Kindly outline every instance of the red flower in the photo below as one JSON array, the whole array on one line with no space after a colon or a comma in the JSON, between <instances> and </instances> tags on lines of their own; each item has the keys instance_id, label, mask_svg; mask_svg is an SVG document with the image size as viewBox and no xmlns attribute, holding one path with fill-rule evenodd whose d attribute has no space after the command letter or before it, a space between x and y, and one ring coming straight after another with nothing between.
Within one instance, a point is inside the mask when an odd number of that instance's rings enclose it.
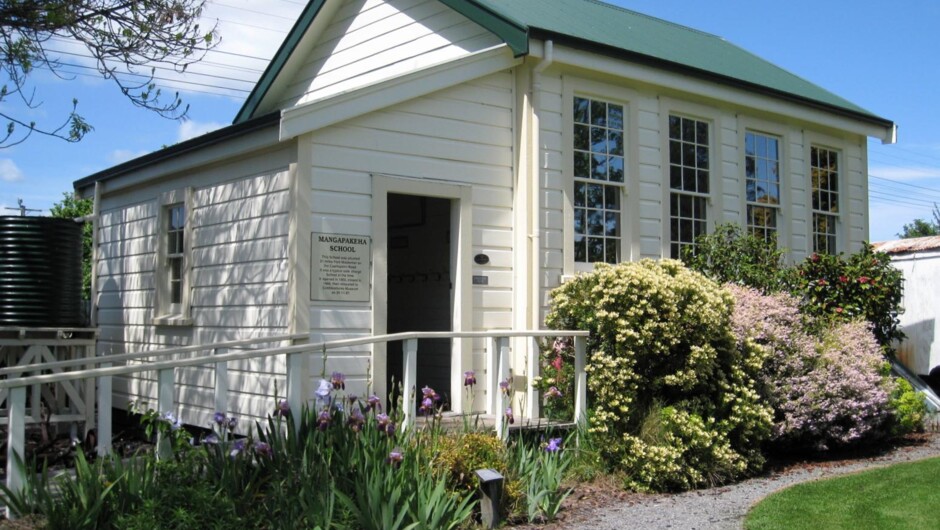
<instances>
[{"instance_id":1,"label":"red flower","mask_svg":"<svg viewBox=\"0 0 940 530\"><path fill-rule=\"evenodd\" d=\"M817 282L817 284L821 286L828 285L828 282L824 279L819 279Z\"/></svg>"},{"instance_id":2,"label":"red flower","mask_svg":"<svg viewBox=\"0 0 940 530\"><path fill-rule=\"evenodd\" d=\"M865 284L872 280L870 278L866 276L862 276L858 278L859 283Z\"/></svg>"},{"instance_id":3,"label":"red flower","mask_svg":"<svg viewBox=\"0 0 940 530\"><path fill-rule=\"evenodd\" d=\"M562 369L563 364L563 360L561 356L558 356L552 361L552 365L557 371L561 371Z\"/></svg>"},{"instance_id":4,"label":"red flower","mask_svg":"<svg viewBox=\"0 0 940 530\"><path fill-rule=\"evenodd\" d=\"M848 278L845 276L843 275L839 277L839 281L842 283L846 283L848 282Z\"/></svg>"},{"instance_id":5,"label":"red flower","mask_svg":"<svg viewBox=\"0 0 940 530\"><path fill-rule=\"evenodd\" d=\"M813 253L810 258L811 261L814 262L818 262L819 260L820 259L818 254L817 253Z\"/></svg>"},{"instance_id":6,"label":"red flower","mask_svg":"<svg viewBox=\"0 0 940 530\"><path fill-rule=\"evenodd\" d=\"M843 312L843 308L842 307L839 307L835 308L835 310L836 313L841 313Z\"/></svg>"}]
</instances>

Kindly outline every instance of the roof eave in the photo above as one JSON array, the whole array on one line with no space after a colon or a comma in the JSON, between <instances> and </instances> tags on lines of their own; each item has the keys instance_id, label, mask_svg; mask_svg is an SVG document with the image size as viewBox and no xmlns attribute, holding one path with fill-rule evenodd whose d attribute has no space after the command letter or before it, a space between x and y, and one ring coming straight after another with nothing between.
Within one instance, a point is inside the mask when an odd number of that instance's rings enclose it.
<instances>
[{"instance_id":1,"label":"roof eave","mask_svg":"<svg viewBox=\"0 0 940 530\"><path fill-rule=\"evenodd\" d=\"M557 43L615 58L624 59L641 64L692 76L702 79L767 95L776 98L832 113L884 129L886 134L881 139L887 143L894 143L895 125L893 121L871 114L859 112L758 84L647 55L618 48L539 28L532 27L529 35L542 40L552 39Z\"/></svg>"},{"instance_id":2,"label":"roof eave","mask_svg":"<svg viewBox=\"0 0 940 530\"><path fill-rule=\"evenodd\" d=\"M268 93L277 78L301 41L307 29L325 4L326 0L312 0L307 5L259 79L233 121L235 124L251 119Z\"/></svg>"},{"instance_id":3,"label":"roof eave","mask_svg":"<svg viewBox=\"0 0 940 530\"><path fill-rule=\"evenodd\" d=\"M280 112L272 112L254 119L231 125L189 140L159 150L98 172L73 182L73 189L78 191L91 186L98 182L103 182L182 155L191 152L263 129L275 126L280 122Z\"/></svg>"},{"instance_id":4,"label":"roof eave","mask_svg":"<svg viewBox=\"0 0 940 530\"><path fill-rule=\"evenodd\" d=\"M521 22L480 4L474 0L441 0L442 3L491 32L505 42L513 51L515 58L529 54L529 27Z\"/></svg>"}]
</instances>

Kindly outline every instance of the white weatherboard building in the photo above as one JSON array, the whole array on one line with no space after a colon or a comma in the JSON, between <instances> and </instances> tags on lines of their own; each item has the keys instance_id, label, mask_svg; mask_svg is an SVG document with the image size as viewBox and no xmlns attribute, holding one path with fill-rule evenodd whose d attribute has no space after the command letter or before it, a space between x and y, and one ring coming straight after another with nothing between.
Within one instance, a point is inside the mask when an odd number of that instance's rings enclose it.
<instances>
[{"instance_id":1,"label":"white weatherboard building","mask_svg":"<svg viewBox=\"0 0 940 530\"><path fill-rule=\"evenodd\" d=\"M536 330L542 326L550 289L596 262L674 257L697 236L729 220L777 239L798 260L812 252L855 251L868 238L867 137L894 142L894 124L712 35L590 0L311 0L231 126L94 174L74 183L81 195L95 197L98 214L94 297L101 355L293 332L315 341L406 331ZM479 339L421 343L417 386L429 385L448 396L453 410L482 410L483 392L471 404L461 391L463 370L483 370L484 344ZM394 342L387 347L354 347L329 356L324 370L345 372L354 393L364 394L368 382L382 396L402 364ZM284 360L247 361L229 368L234 412L261 416L271 409L276 382L283 389ZM212 411L212 370L192 368L178 371L180 413L188 422L204 424ZM116 401L153 398L154 382L139 378L115 382ZM531 344L518 340L512 349L516 389L527 387ZM308 359L311 390L325 367L318 355Z\"/></svg>"},{"instance_id":2,"label":"white weatherboard building","mask_svg":"<svg viewBox=\"0 0 940 530\"><path fill-rule=\"evenodd\" d=\"M932 381L934 385L940 385L940 334L937 330L937 321L940 316L940 291L935 287L940 276L940 236L931 236L890 241L875 244L876 250L891 255L892 265L901 271L904 277L904 293L902 303L904 311L899 317L901 330L907 337L897 345L897 359L914 373Z\"/></svg>"}]
</instances>

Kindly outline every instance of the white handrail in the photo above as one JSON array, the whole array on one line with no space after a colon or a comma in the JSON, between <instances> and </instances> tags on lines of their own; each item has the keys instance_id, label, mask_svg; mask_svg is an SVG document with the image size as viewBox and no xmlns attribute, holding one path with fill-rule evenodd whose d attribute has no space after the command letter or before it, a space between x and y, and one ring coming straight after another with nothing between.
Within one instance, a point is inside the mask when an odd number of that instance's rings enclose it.
<instances>
[{"instance_id":1,"label":"white handrail","mask_svg":"<svg viewBox=\"0 0 940 530\"><path fill-rule=\"evenodd\" d=\"M0 368L0 376L42 370L49 370L68 367L117 362L150 357L157 357L190 352L224 348L235 348L262 343L305 338L307 334L295 333L224 342L205 345L197 345L181 347L174 347L148 351L143 351L112 355L107 355L90 358L81 358L45 363L37 363L26 365L17 365Z\"/></svg>"},{"instance_id":2,"label":"white handrail","mask_svg":"<svg viewBox=\"0 0 940 530\"><path fill-rule=\"evenodd\" d=\"M93 377L125 375L137 372L196 366L203 364L253 359L283 354L292 354L308 352L321 352L338 348L403 340L437 338L486 338L495 336L500 337L555 337L559 336L588 337L590 332L567 330L536 330L532 331L454 332L407 332L333 341L236 352L163 361L157 361L145 364L90 369L51 374L45 374L20 378L0 380L0 389L68 381ZM112 362L116 359L108 357L99 357L88 360L84 364ZM213 345L197 349L201 350L214 349Z\"/></svg>"},{"instance_id":3,"label":"white handrail","mask_svg":"<svg viewBox=\"0 0 940 530\"><path fill-rule=\"evenodd\" d=\"M308 397L302 395L302 380L310 375L299 372L304 363L299 362L300 355L347 347L403 340L403 355L404 379L413 387L416 375L417 343L418 339L449 338L487 338L487 383L492 398L487 400L487 410L495 416L495 431L501 436L504 432L502 402L498 381L507 377L509 369L509 338L573 337L576 370L575 379L575 422L583 421L586 413L586 377L584 373L587 331L573 330L476 331L474 332L407 332L315 343L222 353L214 353L219 349L245 346L261 343L307 338L306 334L280 335L205 345L174 348L54 363L13 367L18 372L76 365L104 365L97 368L0 380L0 389L9 389L8 398L7 488L16 491L24 485L24 471L15 464L24 458L26 388L31 386L92 378L98 379L99 454L110 452L111 422L111 380L113 376L149 371L158 371L158 400L161 411L172 409L175 396L175 369L209 364L216 365L216 408L224 411L227 398L227 362L283 355L287 355L287 400L292 409L299 410ZM162 357L173 354L207 351L211 354L181 359L161 360L136 365L110 366L111 362L148 357ZM415 418L415 402L411 401L404 409L406 425ZM537 400L538 395L530 387L529 395ZM9 368L0 373L11 373ZM528 377L539 375L533 372Z\"/></svg>"}]
</instances>

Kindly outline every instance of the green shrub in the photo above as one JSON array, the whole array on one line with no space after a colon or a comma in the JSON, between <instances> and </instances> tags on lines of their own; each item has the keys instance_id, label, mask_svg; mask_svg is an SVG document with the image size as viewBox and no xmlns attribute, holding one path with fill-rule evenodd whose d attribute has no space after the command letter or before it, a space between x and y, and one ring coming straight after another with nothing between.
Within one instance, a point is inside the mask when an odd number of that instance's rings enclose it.
<instances>
[{"instance_id":1,"label":"green shrub","mask_svg":"<svg viewBox=\"0 0 940 530\"><path fill-rule=\"evenodd\" d=\"M506 456L504 443L491 433L470 432L464 434L440 436L436 447L438 454L436 461L441 467L449 472L452 488L475 492L479 486L475 471L481 469L495 469L505 474L506 468Z\"/></svg>"},{"instance_id":2,"label":"green shrub","mask_svg":"<svg viewBox=\"0 0 940 530\"><path fill-rule=\"evenodd\" d=\"M898 315L902 312L903 274L893 267L887 254L873 251L871 245L865 244L860 252L847 256L840 255L813 254L797 267L797 274L789 292L802 300L801 310L824 325L828 322L845 322L860 318L869 322L880 345L887 348L892 341L904 338L904 334L900 331Z\"/></svg>"},{"instance_id":3,"label":"green shrub","mask_svg":"<svg viewBox=\"0 0 940 530\"><path fill-rule=\"evenodd\" d=\"M685 489L728 481L760 468L763 462L759 447L770 431L771 409L760 401L756 381L765 353L760 347L737 348L730 328L731 296L716 283L672 260L645 261L614 266L599 264L593 273L580 275L553 291L548 324L557 329L583 329L591 331L587 368L591 408L591 430L607 463L626 472L629 486L639 489ZM658 416L661 432L652 440L640 438L641 427L651 414Z\"/></svg>"},{"instance_id":4,"label":"green shrub","mask_svg":"<svg viewBox=\"0 0 940 530\"><path fill-rule=\"evenodd\" d=\"M894 383L890 398L889 405L892 415L892 435L901 436L913 432L920 432L924 430L924 422L927 412L926 400L924 396L915 390L907 380L899 377L894 379Z\"/></svg>"},{"instance_id":5,"label":"green shrub","mask_svg":"<svg viewBox=\"0 0 940 530\"><path fill-rule=\"evenodd\" d=\"M718 225L713 232L699 236L694 247L688 247L684 249L683 259L691 269L702 273L720 283L735 283L752 287L766 293L778 291L784 288L792 271L784 265L783 260L786 250L778 249L776 241L770 241L746 232L738 224L729 223Z\"/></svg>"}]
</instances>

